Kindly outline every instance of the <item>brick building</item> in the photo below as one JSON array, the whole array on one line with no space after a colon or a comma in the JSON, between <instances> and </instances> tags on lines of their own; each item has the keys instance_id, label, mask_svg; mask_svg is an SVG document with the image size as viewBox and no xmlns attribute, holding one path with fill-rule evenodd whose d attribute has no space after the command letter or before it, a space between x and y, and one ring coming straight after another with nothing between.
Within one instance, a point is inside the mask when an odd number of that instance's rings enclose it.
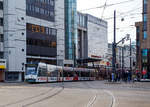
<instances>
[{"instance_id":1,"label":"brick building","mask_svg":"<svg viewBox=\"0 0 150 107\"><path fill-rule=\"evenodd\" d=\"M146 70L146 75L142 75L142 78L145 78L150 79L150 35L149 37L150 33L150 1L148 0L143 0L143 20L142 22L138 22L135 24L137 32L136 33L137 51L137 68L142 74L142 71Z\"/></svg>"}]
</instances>

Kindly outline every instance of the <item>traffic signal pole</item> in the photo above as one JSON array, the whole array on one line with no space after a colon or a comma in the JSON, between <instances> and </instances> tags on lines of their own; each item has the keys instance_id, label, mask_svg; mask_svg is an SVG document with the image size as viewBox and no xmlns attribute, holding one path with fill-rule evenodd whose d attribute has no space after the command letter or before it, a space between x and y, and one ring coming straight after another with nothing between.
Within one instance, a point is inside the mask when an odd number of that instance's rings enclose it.
<instances>
[{"instance_id":1,"label":"traffic signal pole","mask_svg":"<svg viewBox=\"0 0 150 107\"><path fill-rule=\"evenodd\" d=\"M131 37L130 39L130 71L132 71L132 48L131 41Z\"/></svg>"}]
</instances>

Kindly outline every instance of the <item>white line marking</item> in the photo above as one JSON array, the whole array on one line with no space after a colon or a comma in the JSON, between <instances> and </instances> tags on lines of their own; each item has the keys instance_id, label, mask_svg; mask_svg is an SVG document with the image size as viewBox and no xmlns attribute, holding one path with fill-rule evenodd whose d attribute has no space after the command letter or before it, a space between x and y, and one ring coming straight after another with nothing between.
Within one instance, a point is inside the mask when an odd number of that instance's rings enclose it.
<instances>
[{"instance_id":1,"label":"white line marking","mask_svg":"<svg viewBox=\"0 0 150 107\"><path fill-rule=\"evenodd\" d=\"M97 94L92 98L94 99L91 99L87 105L87 107L92 107L95 101L96 101L97 95Z\"/></svg>"},{"instance_id":2,"label":"white line marking","mask_svg":"<svg viewBox=\"0 0 150 107\"><path fill-rule=\"evenodd\" d=\"M115 107L116 100L115 97L112 92L111 92L107 90L103 90L107 93L111 96L112 96L112 101L110 107Z\"/></svg>"}]
</instances>

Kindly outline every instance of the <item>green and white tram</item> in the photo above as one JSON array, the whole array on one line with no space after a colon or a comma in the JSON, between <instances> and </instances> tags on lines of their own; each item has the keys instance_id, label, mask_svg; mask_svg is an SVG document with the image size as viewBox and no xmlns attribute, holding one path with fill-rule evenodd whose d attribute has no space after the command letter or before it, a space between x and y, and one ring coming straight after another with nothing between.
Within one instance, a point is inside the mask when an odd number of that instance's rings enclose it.
<instances>
[{"instance_id":1,"label":"green and white tram","mask_svg":"<svg viewBox=\"0 0 150 107\"><path fill-rule=\"evenodd\" d=\"M74 81L91 80L95 80L95 71L94 69L80 68L65 67L57 66L43 63L39 63L37 64L28 64L26 65L25 80L27 82L32 82L30 83L39 82L55 82L70 81Z\"/></svg>"}]
</instances>

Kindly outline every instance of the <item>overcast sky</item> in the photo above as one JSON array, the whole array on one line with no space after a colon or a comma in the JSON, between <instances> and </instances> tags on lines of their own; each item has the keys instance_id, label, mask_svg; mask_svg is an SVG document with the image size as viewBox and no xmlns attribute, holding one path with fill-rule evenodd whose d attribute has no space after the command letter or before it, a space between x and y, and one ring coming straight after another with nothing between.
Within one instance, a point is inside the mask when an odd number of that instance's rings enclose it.
<instances>
[{"instance_id":1,"label":"overcast sky","mask_svg":"<svg viewBox=\"0 0 150 107\"><path fill-rule=\"evenodd\" d=\"M142 21L142 0L81 0L77 0L77 4L78 10L79 11L83 13L88 13L95 16L103 19L107 21L108 23L108 41L111 42L113 41L113 13L115 9L117 13L117 41L124 37L127 34L131 34L132 40L134 40L135 42L136 36L136 30L134 26L136 21ZM106 1L107 1L107 5L113 4L117 4L119 5L108 6L104 9L105 8L99 8L88 10L89 8L93 8L98 7L104 5ZM121 21L122 18L124 18L124 21ZM104 14L103 11L103 9L104 10Z\"/></svg>"}]
</instances>

